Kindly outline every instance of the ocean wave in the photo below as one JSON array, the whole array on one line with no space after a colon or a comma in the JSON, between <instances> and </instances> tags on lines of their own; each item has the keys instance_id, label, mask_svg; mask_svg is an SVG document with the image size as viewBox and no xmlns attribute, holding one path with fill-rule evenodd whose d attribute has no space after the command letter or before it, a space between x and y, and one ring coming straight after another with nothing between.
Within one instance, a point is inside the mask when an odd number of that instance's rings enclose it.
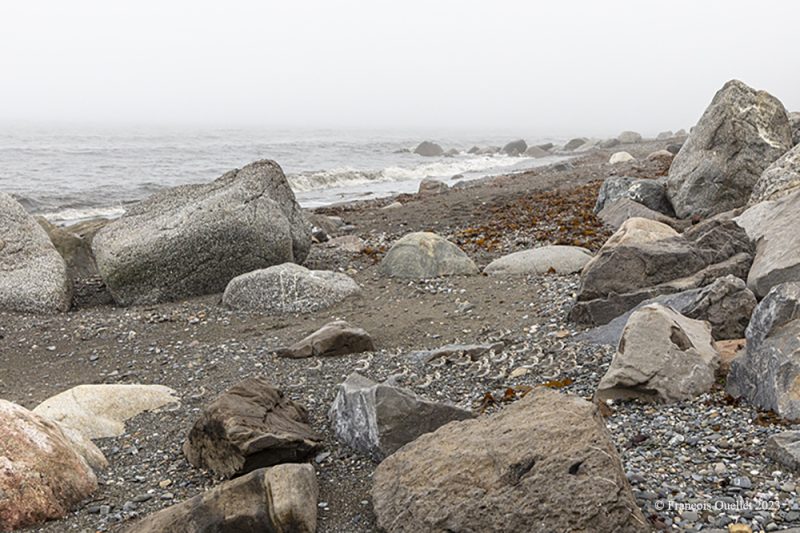
<instances>
[{"instance_id":1,"label":"ocean wave","mask_svg":"<svg viewBox=\"0 0 800 533\"><path fill-rule=\"evenodd\" d=\"M120 217L125 212L124 208L119 206L115 207L97 207L75 208L68 208L55 211L41 213L42 216L52 223L57 225L68 224L99 218L109 218L111 219Z\"/></svg>"},{"instance_id":2,"label":"ocean wave","mask_svg":"<svg viewBox=\"0 0 800 533\"><path fill-rule=\"evenodd\" d=\"M363 170L347 167L318 171L312 171L290 174L287 178L292 188L297 192L305 192L315 190L366 184L378 182L411 181L433 178L448 179L457 174L482 174L522 165L533 158L517 157L510 157L503 155L492 155L490 156L460 156L409 167L393 166L378 170Z\"/></svg>"}]
</instances>

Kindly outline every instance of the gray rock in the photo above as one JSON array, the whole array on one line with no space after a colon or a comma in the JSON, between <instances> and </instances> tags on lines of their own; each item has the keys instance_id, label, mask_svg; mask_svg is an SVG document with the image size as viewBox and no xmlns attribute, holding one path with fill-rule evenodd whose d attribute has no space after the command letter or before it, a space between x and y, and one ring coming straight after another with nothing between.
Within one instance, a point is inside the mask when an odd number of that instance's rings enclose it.
<instances>
[{"instance_id":1,"label":"gray rock","mask_svg":"<svg viewBox=\"0 0 800 533\"><path fill-rule=\"evenodd\" d=\"M458 149L452 148L451 148L444 152L444 156L447 157L452 157L456 156L460 153Z\"/></svg>"},{"instance_id":2,"label":"gray rock","mask_svg":"<svg viewBox=\"0 0 800 533\"><path fill-rule=\"evenodd\" d=\"M264 378L248 378L220 395L204 409L189 433L183 447L186 458L194 467L211 469L217 476L230 477L239 475L261 468L287 462L301 462L315 455L321 449L321 437L309 427L307 411L303 406L287 398Z\"/></svg>"},{"instance_id":3,"label":"gray rock","mask_svg":"<svg viewBox=\"0 0 800 533\"><path fill-rule=\"evenodd\" d=\"M150 304L198 295L220 293L231 279L243 273L287 262L300 262L305 259L311 243L309 228L281 169L276 162L264 160L227 173L212 183L177 187L163 191L132 207L119 219L112 222L97 233L92 244L98 268L114 299L121 305Z\"/></svg>"},{"instance_id":4,"label":"gray rock","mask_svg":"<svg viewBox=\"0 0 800 533\"><path fill-rule=\"evenodd\" d=\"M714 383L716 371L720 363L719 355L713 344L710 326L706 322L690 319L661 304L650 304L635 311L627 322L616 353L608 370L599 383L596 393L598 400L636 398L648 401L671 402L689 399L709 390Z\"/></svg>"},{"instance_id":5,"label":"gray rock","mask_svg":"<svg viewBox=\"0 0 800 533\"><path fill-rule=\"evenodd\" d=\"M547 152L551 151L554 147L554 143L550 142L538 145L535 147Z\"/></svg>"},{"instance_id":6,"label":"gray rock","mask_svg":"<svg viewBox=\"0 0 800 533\"><path fill-rule=\"evenodd\" d=\"M585 138L576 138L569 141L564 145L563 149L566 151L573 151L586 143L589 140Z\"/></svg>"},{"instance_id":7,"label":"gray rock","mask_svg":"<svg viewBox=\"0 0 800 533\"><path fill-rule=\"evenodd\" d=\"M581 276L581 285L576 304L570 312L570 318L580 323L598 325L607 323L645 300L664 294L675 293L708 285L721 276L731 274L737 277L745 277L752 261L753 246L744 231L732 220L713 219L689 228L682 236L664 224L644 219L633 218L626 221L585 267Z\"/></svg>"},{"instance_id":8,"label":"gray rock","mask_svg":"<svg viewBox=\"0 0 800 533\"><path fill-rule=\"evenodd\" d=\"M657 140L663 140L670 139L672 138L674 134L671 130L667 130L667 131L660 132L656 137Z\"/></svg>"},{"instance_id":9,"label":"gray rock","mask_svg":"<svg viewBox=\"0 0 800 533\"><path fill-rule=\"evenodd\" d=\"M786 112L780 101L763 91L757 91L734 79L727 83L716 95L673 162L667 180L667 194L678 217L702 216L706 217L733 209L746 204L758 179L764 170L791 147L791 132Z\"/></svg>"},{"instance_id":10,"label":"gray rock","mask_svg":"<svg viewBox=\"0 0 800 533\"><path fill-rule=\"evenodd\" d=\"M528 147L524 153L524 155L528 157L539 158L549 156L550 154L549 152L537 146Z\"/></svg>"},{"instance_id":11,"label":"gray rock","mask_svg":"<svg viewBox=\"0 0 800 533\"><path fill-rule=\"evenodd\" d=\"M423 141L414 149L414 153L421 156L430 157L442 156L445 153L441 146L435 143L428 141Z\"/></svg>"},{"instance_id":12,"label":"gray rock","mask_svg":"<svg viewBox=\"0 0 800 533\"><path fill-rule=\"evenodd\" d=\"M727 391L734 397L743 398L760 409L771 410L783 417L793 420L800 420L800 328L800 283L785 283L774 287L757 306L746 332L747 345L744 355L733 360L727 382Z\"/></svg>"},{"instance_id":13,"label":"gray rock","mask_svg":"<svg viewBox=\"0 0 800 533\"><path fill-rule=\"evenodd\" d=\"M706 321L711 325L713 340L739 339L743 337L753 311L757 303L755 297L740 278L729 275L718 279L706 287L670 294L663 295L643 301L632 310L615 318L608 323L577 335L576 340L583 340L598 344L617 345L622 335L623 330L631 315L637 310L649 304L658 303L670 308L689 318Z\"/></svg>"},{"instance_id":14,"label":"gray rock","mask_svg":"<svg viewBox=\"0 0 800 533\"><path fill-rule=\"evenodd\" d=\"M33 217L29 215L21 205L8 194L0 193L0 285L0 309L8 311L31 313L55 313L67 311L71 305L72 295L72 281L68 274L66 264L45 231Z\"/></svg>"},{"instance_id":15,"label":"gray rock","mask_svg":"<svg viewBox=\"0 0 800 533\"><path fill-rule=\"evenodd\" d=\"M389 533L435 531L491 532L510 531L550 531L643 532L649 529L636 504L616 450L596 406L577 397L537 387L521 400L492 415L445 425L434 432L423 435L384 460L375 471L372 492L373 506L379 527Z\"/></svg>"},{"instance_id":16,"label":"gray rock","mask_svg":"<svg viewBox=\"0 0 800 533\"><path fill-rule=\"evenodd\" d=\"M278 356L289 358L306 358L314 356L327 357L352 354L375 350L372 338L364 329L355 327L345 321L339 320L327 324L315 332L286 349L278 350Z\"/></svg>"},{"instance_id":17,"label":"gray rock","mask_svg":"<svg viewBox=\"0 0 800 533\"><path fill-rule=\"evenodd\" d=\"M800 145L797 145L769 166L761 175L754 187L748 204L752 205L764 201L775 200L800 190Z\"/></svg>"},{"instance_id":18,"label":"gray rock","mask_svg":"<svg viewBox=\"0 0 800 533\"><path fill-rule=\"evenodd\" d=\"M434 278L453 275L474 275L478 273L478 269L472 260L454 244L433 233L427 232L418 232L405 235L394 244L381 262L380 269L383 274L392 277L420 279Z\"/></svg>"},{"instance_id":19,"label":"gray rock","mask_svg":"<svg viewBox=\"0 0 800 533\"><path fill-rule=\"evenodd\" d=\"M680 151L683 145L683 143L671 143L673 144L669 144L666 148L667 151L674 155L677 155Z\"/></svg>"},{"instance_id":20,"label":"gray rock","mask_svg":"<svg viewBox=\"0 0 800 533\"><path fill-rule=\"evenodd\" d=\"M52 243L66 263L68 275L70 279L95 277L99 275L91 247L91 238L87 239L78 235L67 229L54 225L43 217L36 217L37 221L46 232Z\"/></svg>"},{"instance_id":21,"label":"gray rock","mask_svg":"<svg viewBox=\"0 0 800 533\"><path fill-rule=\"evenodd\" d=\"M477 153L479 155L493 155L499 153L501 150L501 148L497 146L488 146L480 149Z\"/></svg>"},{"instance_id":22,"label":"gray rock","mask_svg":"<svg viewBox=\"0 0 800 533\"><path fill-rule=\"evenodd\" d=\"M766 455L781 465L793 471L800 471L800 431L786 431L774 434L768 438L764 451Z\"/></svg>"},{"instance_id":23,"label":"gray rock","mask_svg":"<svg viewBox=\"0 0 800 533\"><path fill-rule=\"evenodd\" d=\"M608 149L613 148L619 145L620 145L620 141L616 138L611 138L613 139L608 139L600 142L599 147L604 149Z\"/></svg>"},{"instance_id":24,"label":"gray rock","mask_svg":"<svg viewBox=\"0 0 800 533\"><path fill-rule=\"evenodd\" d=\"M430 196L443 193L449 190L449 186L442 181L430 178L424 178L419 185L418 194L422 196Z\"/></svg>"},{"instance_id":25,"label":"gray rock","mask_svg":"<svg viewBox=\"0 0 800 533\"><path fill-rule=\"evenodd\" d=\"M679 138L688 136L688 134L685 129L681 129L676 132L675 131L674 137Z\"/></svg>"},{"instance_id":26,"label":"gray rock","mask_svg":"<svg viewBox=\"0 0 800 533\"><path fill-rule=\"evenodd\" d=\"M235 310L257 311L275 314L294 313L309 313L328 308L349 297L360 295L361 289L355 281L345 274L328 271L313 271L292 263L288 263L248 273L233 278L225 289L222 300L225 305Z\"/></svg>"},{"instance_id":27,"label":"gray rock","mask_svg":"<svg viewBox=\"0 0 800 533\"><path fill-rule=\"evenodd\" d=\"M468 150L467 153L470 154L477 154L480 152L481 148L477 146L474 146Z\"/></svg>"},{"instance_id":28,"label":"gray rock","mask_svg":"<svg viewBox=\"0 0 800 533\"><path fill-rule=\"evenodd\" d=\"M608 227L613 231L617 231L629 218L642 218L656 221L669 226L679 232L683 231L691 225L690 221L675 219L664 214L653 210L637 202L626 197L613 201L605 201L602 209L597 213L597 217Z\"/></svg>"},{"instance_id":29,"label":"gray rock","mask_svg":"<svg viewBox=\"0 0 800 533\"><path fill-rule=\"evenodd\" d=\"M591 252L584 248L573 246L565 246L558 245L536 248L517 252L498 258L485 267L484 273L491 275L520 275L535 274L539 275L551 273L560 274L569 274L580 272L592 257Z\"/></svg>"},{"instance_id":30,"label":"gray rock","mask_svg":"<svg viewBox=\"0 0 800 533\"><path fill-rule=\"evenodd\" d=\"M518 156L524 154L528 148L527 144L524 140L520 139L507 143L502 149L503 153L512 156Z\"/></svg>"},{"instance_id":31,"label":"gray rock","mask_svg":"<svg viewBox=\"0 0 800 533\"><path fill-rule=\"evenodd\" d=\"M292 464L259 469L234 480L227 481L201 494L153 514L126 528L124 533L192 533L264 531L271 532L314 533L317 527L317 515L318 485L314 468L308 464L296 465Z\"/></svg>"},{"instance_id":32,"label":"gray rock","mask_svg":"<svg viewBox=\"0 0 800 533\"><path fill-rule=\"evenodd\" d=\"M800 281L800 231L796 231L800 226L800 190L774 201L759 203L748 209L734 220L745 229L748 235L756 244L755 259L747 277L748 287L760 298L764 297L773 286L786 282Z\"/></svg>"},{"instance_id":33,"label":"gray rock","mask_svg":"<svg viewBox=\"0 0 800 533\"><path fill-rule=\"evenodd\" d=\"M642 137L639 133L631 131L626 131L617 136L617 140L622 144L631 144L638 143L642 141Z\"/></svg>"},{"instance_id":34,"label":"gray rock","mask_svg":"<svg viewBox=\"0 0 800 533\"><path fill-rule=\"evenodd\" d=\"M664 183L658 180L650 179L640 179L622 176L616 176L605 179L598 193L598 198L593 211L598 213L607 205L623 198L627 198L645 206L654 211L668 215L672 215L672 209L666 196Z\"/></svg>"},{"instance_id":35,"label":"gray rock","mask_svg":"<svg viewBox=\"0 0 800 533\"><path fill-rule=\"evenodd\" d=\"M329 413L329 418L337 439L354 449L367 455L376 461L382 460L418 437L454 420L464 420L475 416L472 412L450 405L424 400L409 390L401 388L387 382L379 384L353 372L340 386Z\"/></svg>"}]
</instances>

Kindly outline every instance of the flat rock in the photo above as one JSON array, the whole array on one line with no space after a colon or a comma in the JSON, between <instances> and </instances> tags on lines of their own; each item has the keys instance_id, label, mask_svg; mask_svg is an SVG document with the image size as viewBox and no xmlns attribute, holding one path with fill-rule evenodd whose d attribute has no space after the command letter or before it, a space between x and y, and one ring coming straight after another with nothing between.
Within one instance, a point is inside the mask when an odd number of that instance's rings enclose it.
<instances>
[{"instance_id":1,"label":"flat rock","mask_svg":"<svg viewBox=\"0 0 800 533\"><path fill-rule=\"evenodd\" d=\"M595 396L598 400L639 398L646 401L671 402L690 399L709 390L713 385L719 362L719 355L713 344L710 326L706 322L690 319L661 304L650 304L635 311L630 317L625 327L616 353L608 370L599 383Z\"/></svg>"},{"instance_id":2,"label":"flat rock","mask_svg":"<svg viewBox=\"0 0 800 533\"><path fill-rule=\"evenodd\" d=\"M317 525L317 503L319 490L313 466L306 464L286 464L256 470L233 480L227 481L190 499L157 512L126 528L125 533L163 533L262 532L315 533Z\"/></svg>"},{"instance_id":3,"label":"flat rock","mask_svg":"<svg viewBox=\"0 0 800 533\"><path fill-rule=\"evenodd\" d=\"M329 419L338 440L379 462L421 435L434 431L441 426L454 420L463 420L476 416L471 412L451 405L428 401L419 397L411 391L387 382L377 383L357 373L352 373L339 387L329 413Z\"/></svg>"},{"instance_id":4,"label":"flat rock","mask_svg":"<svg viewBox=\"0 0 800 533\"><path fill-rule=\"evenodd\" d=\"M342 320L328 323L320 329L289 347L278 351L279 357L294 358L306 358L316 356L326 357L352 354L376 350L371 336L364 329L353 326Z\"/></svg>"},{"instance_id":5,"label":"flat rock","mask_svg":"<svg viewBox=\"0 0 800 533\"><path fill-rule=\"evenodd\" d=\"M596 406L577 397L538 387L521 400L492 415L448 424L418 438L384 460L375 471L372 492L372 501L379 528L388 532L459 531L592 531L637 532L649 529L635 502L616 450Z\"/></svg>"},{"instance_id":6,"label":"flat rock","mask_svg":"<svg viewBox=\"0 0 800 533\"><path fill-rule=\"evenodd\" d=\"M591 252L585 248L570 246L555 245L520 251L498 258L485 267L484 272L490 275L518 275L535 274L539 275L551 273L560 274L569 274L580 272L592 256Z\"/></svg>"},{"instance_id":7,"label":"flat rock","mask_svg":"<svg viewBox=\"0 0 800 533\"><path fill-rule=\"evenodd\" d=\"M744 355L732 361L726 387L731 396L744 399L759 409L770 410L789 420L800 420L800 283L783 283L773 287L756 308L746 331L747 346Z\"/></svg>"},{"instance_id":8,"label":"flat rock","mask_svg":"<svg viewBox=\"0 0 800 533\"><path fill-rule=\"evenodd\" d=\"M46 232L33 217L29 215L21 205L8 194L0 193L0 273L0 310L28 313L55 313L67 311L71 305L72 295L72 279L68 276L67 267L63 259L52 243Z\"/></svg>"},{"instance_id":9,"label":"flat rock","mask_svg":"<svg viewBox=\"0 0 800 533\"><path fill-rule=\"evenodd\" d=\"M800 190L800 144L787 152L768 167L764 171L756 182L749 200L750 205L765 201L774 200L784 197Z\"/></svg>"},{"instance_id":10,"label":"flat rock","mask_svg":"<svg viewBox=\"0 0 800 533\"><path fill-rule=\"evenodd\" d=\"M430 232L409 233L397 241L381 261L380 269L383 274L392 277L419 279L426 279L454 275L474 275L478 273L478 269L472 260L458 247L442 237Z\"/></svg>"},{"instance_id":11,"label":"flat rock","mask_svg":"<svg viewBox=\"0 0 800 533\"><path fill-rule=\"evenodd\" d=\"M658 180L635 178L623 176L616 176L605 179L598 193L598 198L594 208L594 213L599 213L607 205L623 198L627 198L645 206L654 211L666 214L671 214L671 207L666 197L664 183Z\"/></svg>"},{"instance_id":12,"label":"flat rock","mask_svg":"<svg viewBox=\"0 0 800 533\"><path fill-rule=\"evenodd\" d=\"M653 210L629 198L624 197L612 202L606 202L601 210L597 213L597 217L608 227L616 232L626 221L632 218L642 218L655 221L666 225L679 232L681 232L691 225L690 221L675 219L664 214Z\"/></svg>"},{"instance_id":13,"label":"flat rock","mask_svg":"<svg viewBox=\"0 0 800 533\"><path fill-rule=\"evenodd\" d=\"M92 469L57 424L8 401L0 400L0 530L9 531L63 517L81 501L97 490L97 480Z\"/></svg>"},{"instance_id":14,"label":"flat rock","mask_svg":"<svg viewBox=\"0 0 800 533\"><path fill-rule=\"evenodd\" d=\"M791 148L791 131L786 111L780 101L764 91L757 91L737 80L732 79L715 96L673 161L667 179L667 194L679 219L694 216L707 217L745 205L748 201L755 185L764 170Z\"/></svg>"},{"instance_id":15,"label":"flat rock","mask_svg":"<svg viewBox=\"0 0 800 533\"><path fill-rule=\"evenodd\" d=\"M307 411L303 406L287 398L264 378L249 378L234 386L219 396L205 408L189 433L183 447L184 454L192 465L199 468L209 468L218 476L231 477L260 468L288 462L300 462L315 454L321 447L321 438L309 425Z\"/></svg>"},{"instance_id":16,"label":"flat rock","mask_svg":"<svg viewBox=\"0 0 800 533\"><path fill-rule=\"evenodd\" d=\"M800 232L796 230L800 225L800 190L774 201L759 203L748 209L734 220L745 229L748 235L756 244L755 257L747 278L748 287L760 298L764 297L773 286L787 282L800 281Z\"/></svg>"},{"instance_id":17,"label":"flat rock","mask_svg":"<svg viewBox=\"0 0 800 533\"><path fill-rule=\"evenodd\" d=\"M125 432L125 422L143 412L153 410L179 401L174 390L162 385L124 384L88 384L74 387L47 399L34 408L33 412L78 431L87 438L91 439L113 437L121 435Z\"/></svg>"},{"instance_id":18,"label":"flat rock","mask_svg":"<svg viewBox=\"0 0 800 533\"><path fill-rule=\"evenodd\" d=\"M346 275L338 272L313 270L291 263L266 268L247 273L232 279L226 288L222 299L223 303L231 309L264 312L272 314L297 313L309 313L328 308L347 298L360 295L362 290L353 279Z\"/></svg>"},{"instance_id":19,"label":"flat rock","mask_svg":"<svg viewBox=\"0 0 800 533\"><path fill-rule=\"evenodd\" d=\"M155 194L148 199L130 207L122 217L112 222L97 233L92 244L98 268L116 302L122 305L151 304L205 294L221 293L230 280L244 273L288 262L303 262L311 245L310 229L279 164L265 159L227 173L212 183L171 188Z\"/></svg>"},{"instance_id":20,"label":"flat rock","mask_svg":"<svg viewBox=\"0 0 800 533\"><path fill-rule=\"evenodd\" d=\"M633 309L615 318L608 323L577 335L576 340L582 340L598 344L617 345L622 335L623 330L633 312L649 304L658 303L668 307L689 318L710 322L714 340L738 339L743 337L753 311L757 303L755 297L747 287L744 281L729 274L704 287L671 294L666 294L645 300Z\"/></svg>"}]
</instances>

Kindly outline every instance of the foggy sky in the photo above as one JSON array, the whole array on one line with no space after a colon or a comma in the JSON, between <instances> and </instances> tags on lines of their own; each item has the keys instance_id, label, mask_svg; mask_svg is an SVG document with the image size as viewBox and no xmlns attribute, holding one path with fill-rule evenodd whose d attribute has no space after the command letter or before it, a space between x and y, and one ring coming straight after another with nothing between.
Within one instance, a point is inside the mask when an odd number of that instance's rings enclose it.
<instances>
[{"instance_id":1,"label":"foggy sky","mask_svg":"<svg viewBox=\"0 0 800 533\"><path fill-rule=\"evenodd\" d=\"M800 4L786 0L754 1L533 1L362 0L265 1L145 0L120 2L104 0L29 0L1 2L0 16L0 123L61 121L71 122L283 127L467 129L501 129L546 135L605 135L629 128L647 133L692 126L716 92L728 79L736 78L778 96L789 110L800 110L800 65L796 35Z\"/></svg>"}]
</instances>

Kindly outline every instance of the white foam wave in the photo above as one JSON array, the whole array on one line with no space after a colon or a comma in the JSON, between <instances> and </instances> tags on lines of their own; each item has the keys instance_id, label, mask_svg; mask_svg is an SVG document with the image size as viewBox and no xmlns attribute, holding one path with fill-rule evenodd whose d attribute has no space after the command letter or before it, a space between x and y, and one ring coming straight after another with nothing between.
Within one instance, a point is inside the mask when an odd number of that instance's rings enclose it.
<instances>
[{"instance_id":1,"label":"white foam wave","mask_svg":"<svg viewBox=\"0 0 800 533\"><path fill-rule=\"evenodd\" d=\"M301 192L379 182L406 181L414 181L429 178L439 178L448 179L457 174L478 174L523 165L532 158L509 157L504 155L495 155L491 156L462 156L444 159L409 167L393 166L380 170L361 170L347 167L329 170L305 172L288 176L288 180L294 191Z\"/></svg>"},{"instance_id":2,"label":"white foam wave","mask_svg":"<svg viewBox=\"0 0 800 533\"><path fill-rule=\"evenodd\" d=\"M118 218L126 211L121 207L88 207L86 208L69 208L51 212L41 213L51 223L59 225L70 224L97 218Z\"/></svg>"}]
</instances>

